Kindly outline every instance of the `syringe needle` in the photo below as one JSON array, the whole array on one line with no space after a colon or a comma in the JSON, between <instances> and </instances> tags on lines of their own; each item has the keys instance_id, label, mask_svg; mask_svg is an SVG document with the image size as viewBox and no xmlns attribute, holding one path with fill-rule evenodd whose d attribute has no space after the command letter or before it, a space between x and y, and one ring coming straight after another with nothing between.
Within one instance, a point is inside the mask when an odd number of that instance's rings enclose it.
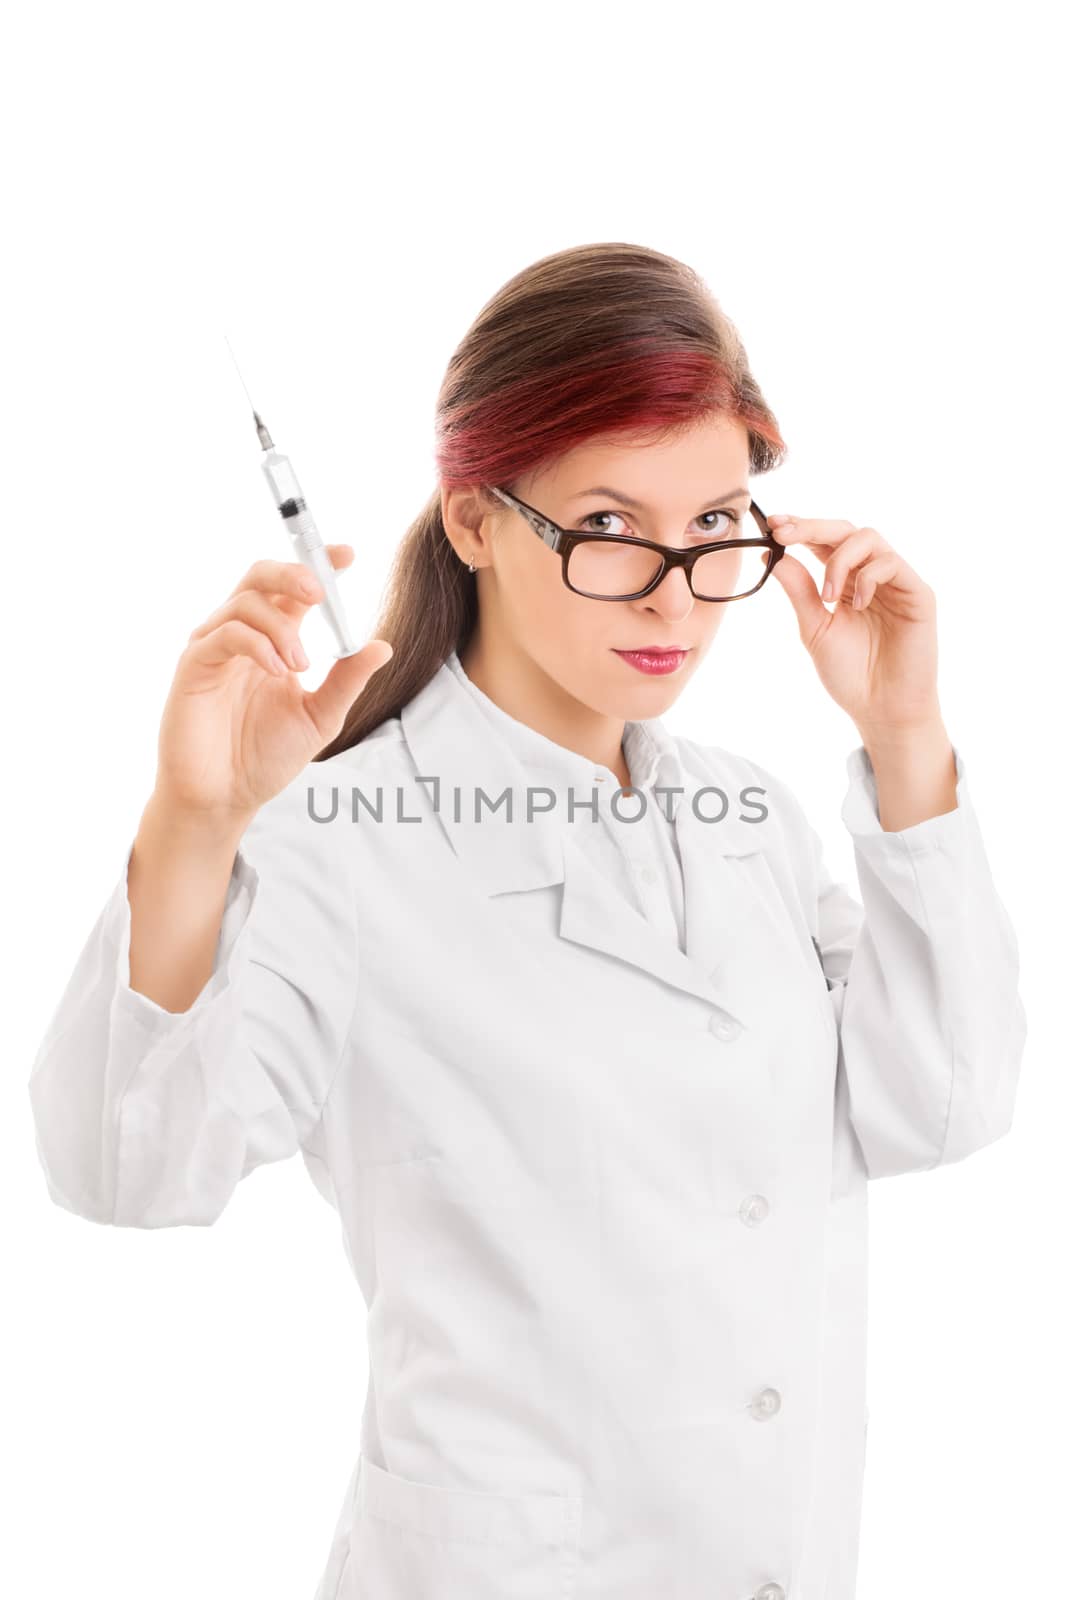
<instances>
[{"instance_id":1,"label":"syringe needle","mask_svg":"<svg viewBox=\"0 0 1067 1600\"><path fill-rule=\"evenodd\" d=\"M245 382L228 337L224 333L224 338L230 351L237 373L253 413L256 429L261 445L264 450L273 448L273 442L264 422L253 404L250 393Z\"/></svg>"},{"instance_id":2,"label":"syringe needle","mask_svg":"<svg viewBox=\"0 0 1067 1600\"><path fill-rule=\"evenodd\" d=\"M255 412L255 408L235 355L227 335L223 334L240 381L243 387L251 409Z\"/></svg>"}]
</instances>

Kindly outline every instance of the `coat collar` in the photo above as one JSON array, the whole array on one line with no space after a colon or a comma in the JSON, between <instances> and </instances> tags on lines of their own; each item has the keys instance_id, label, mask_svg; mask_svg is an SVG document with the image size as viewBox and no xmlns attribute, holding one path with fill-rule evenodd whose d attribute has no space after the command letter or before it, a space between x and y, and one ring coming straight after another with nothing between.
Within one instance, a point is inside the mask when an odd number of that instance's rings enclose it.
<instances>
[{"instance_id":1,"label":"coat collar","mask_svg":"<svg viewBox=\"0 0 1067 1600\"><path fill-rule=\"evenodd\" d=\"M615 787L614 775L588 758L562 746L508 714L469 679L454 649L447 659L446 665L526 768L538 774L531 782L570 785L584 797L598 780L608 782L609 791ZM623 745L634 786L649 789L654 784L677 783L678 759L674 741L658 718L643 722L627 721L623 734ZM579 820L589 813L579 812Z\"/></svg>"},{"instance_id":2,"label":"coat collar","mask_svg":"<svg viewBox=\"0 0 1067 1600\"><path fill-rule=\"evenodd\" d=\"M488 896L563 886L558 934L648 971L663 981L740 1015L736 990L727 982L751 914L751 891L746 895L735 860L763 850L766 825L747 822L740 817L735 772L712 773L707 752L702 760L669 734L659 718L632 725L661 757L653 782L681 786L685 793L674 797L677 837L685 890L686 948L684 952L629 904L586 856L577 836L582 823L568 823L564 769L542 772L527 767L446 661L399 713L416 776L433 800L436 816L458 858ZM697 790L716 784L728 795L730 810L720 823L703 822L692 806ZM544 787L556 793L555 809L527 818L527 793ZM697 799L698 810L715 815L722 802L710 793ZM594 784L574 782L574 801L588 800ZM602 770L578 755L576 773ZM604 808L616 785L610 775L599 803ZM510 794L512 821L503 803L494 810L490 803ZM535 792L534 805L545 805L548 796Z\"/></svg>"}]
</instances>

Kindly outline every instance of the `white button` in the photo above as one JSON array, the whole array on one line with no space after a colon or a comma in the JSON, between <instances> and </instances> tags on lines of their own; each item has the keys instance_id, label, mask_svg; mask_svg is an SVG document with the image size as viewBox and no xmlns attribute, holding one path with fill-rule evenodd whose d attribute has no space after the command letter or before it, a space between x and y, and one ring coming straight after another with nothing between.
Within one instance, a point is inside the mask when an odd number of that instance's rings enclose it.
<instances>
[{"instance_id":1,"label":"white button","mask_svg":"<svg viewBox=\"0 0 1067 1600\"><path fill-rule=\"evenodd\" d=\"M732 1041L740 1031L738 1023L732 1019L723 1017L715 1017L710 1024L711 1031L722 1041Z\"/></svg>"},{"instance_id":2,"label":"white button","mask_svg":"<svg viewBox=\"0 0 1067 1600\"><path fill-rule=\"evenodd\" d=\"M642 869L641 874L643 881L650 884L656 881L657 874L654 868L650 866L647 866Z\"/></svg>"},{"instance_id":3,"label":"white button","mask_svg":"<svg viewBox=\"0 0 1067 1600\"><path fill-rule=\"evenodd\" d=\"M766 1218L769 1210L769 1204L766 1198L761 1194L751 1194L744 1199L739 1207L739 1213L742 1221L749 1226L756 1226Z\"/></svg>"},{"instance_id":4,"label":"white button","mask_svg":"<svg viewBox=\"0 0 1067 1600\"><path fill-rule=\"evenodd\" d=\"M756 1395L750 1405L750 1410L754 1420L763 1420L776 1414L781 1409L781 1396L775 1388L766 1388Z\"/></svg>"},{"instance_id":5,"label":"white button","mask_svg":"<svg viewBox=\"0 0 1067 1600\"><path fill-rule=\"evenodd\" d=\"M754 1600L786 1600L786 1592L780 1584L772 1581L761 1585L757 1591Z\"/></svg>"}]
</instances>

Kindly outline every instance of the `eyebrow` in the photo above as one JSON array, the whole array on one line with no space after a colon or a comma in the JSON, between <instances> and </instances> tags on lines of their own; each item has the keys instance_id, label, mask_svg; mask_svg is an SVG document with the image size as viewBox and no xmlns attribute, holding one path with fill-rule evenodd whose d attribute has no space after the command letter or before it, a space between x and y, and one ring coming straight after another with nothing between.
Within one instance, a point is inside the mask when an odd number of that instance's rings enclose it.
<instances>
[{"instance_id":1,"label":"eyebrow","mask_svg":"<svg viewBox=\"0 0 1067 1600\"><path fill-rule=\"evenodd\" d=\"M581 491L570 498L575 500L595 496L606 496L631 509L640 511L648 509L641 503L608 486L597 486ZM709 497L709 502L723 503L743 498L750 498L750 491L743 487L722 495Z\"/></svg>"}]
</instances>

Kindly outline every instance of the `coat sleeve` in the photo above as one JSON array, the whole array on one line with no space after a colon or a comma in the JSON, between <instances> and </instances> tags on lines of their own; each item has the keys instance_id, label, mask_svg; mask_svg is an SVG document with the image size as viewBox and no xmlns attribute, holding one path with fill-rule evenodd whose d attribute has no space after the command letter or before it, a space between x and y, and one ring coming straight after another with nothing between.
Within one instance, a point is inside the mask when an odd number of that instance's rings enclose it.
<instances>
[{"instance_id":1,"label":"coat sleeve","mask_svg":"<svg viewBox=\"0 0 1067 1600\"><path fill-rule=\"evenodd\" d=\"M126 849L118 878L81 952L33 1063L29 1088L38 1155L54 1202L94 1222L150 1228L214 1222L243 1178L258 1165L294 1155L315 1128L343 1051L355 1005L358 958L356 908L341 830L312 819L306 773L260 809L241 839L232 870L212 973L188 1011L173 1014L130 987L127 870L133 842Z\"/></svg>"},{"instance_id":2,"label":"coat sleeve","mask_svg":"<svg viewBox=\"0 0 1067 1600\"><path fill-rule=\"evenodd\" d=\"M878 818L876 782L868 753L862 745L847 755L848 788L840 813L852 839L862 905L827 870L819 837L810 829L817 888L817 943L829 987L834 991L850 1119L871 1179L959 1161L1009 1132L1027 1026L1019 989L1018 947L1013 928L994 885L961 757L953 745L957 776L956 809L895 832L884 831Z\"/></svg>"}]
</instances>

